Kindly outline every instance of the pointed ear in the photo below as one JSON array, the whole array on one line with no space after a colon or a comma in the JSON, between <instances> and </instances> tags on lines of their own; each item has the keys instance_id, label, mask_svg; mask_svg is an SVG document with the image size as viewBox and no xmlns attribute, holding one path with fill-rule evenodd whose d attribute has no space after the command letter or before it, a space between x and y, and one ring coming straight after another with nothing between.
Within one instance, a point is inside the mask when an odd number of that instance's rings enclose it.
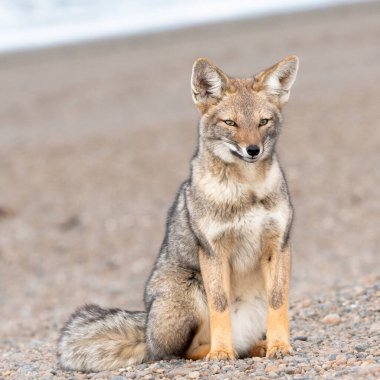
<instances>
[{"instance_id":1,"label":"pointed ear","mask_svg":"<svg viewBox=\"0 0 380 380\"><path fill-rule=\"evenodd\" d=\"M299 60L297 56L289 56L284 59L275 65L266 70L259 74L257 78L259 81L263 90L267 92L270 95L277 96L281 104L284 104L289 100L290 90L296 78L297 73L298 69Z\"/></svg>"},{"instance_id":2,"label":"pointed ear","mask_svg":"<svg viewBox=\"0 0 380 380\"><path fill-rule=\"evenodd\" d=\"M214 104L221 99L227 88L228 84L228 78L226 74L205 58L201 58L196 60L193 66L191 80L192 97L196 105L203 108L210 104Z\"/></svg>"}]
</instances>

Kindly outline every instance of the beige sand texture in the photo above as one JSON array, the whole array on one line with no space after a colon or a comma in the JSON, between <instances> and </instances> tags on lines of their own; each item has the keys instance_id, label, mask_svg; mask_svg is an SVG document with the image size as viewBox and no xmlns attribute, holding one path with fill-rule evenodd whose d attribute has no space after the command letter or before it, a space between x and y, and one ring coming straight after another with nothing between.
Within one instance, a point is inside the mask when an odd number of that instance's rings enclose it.
<instances>
[{"instance_id":1,"label":"beige sand texture","mask_svg":"<svg viewBox=\"0 0 380 380\"><path fill-rule=\"evenodd\" d=\"M197 57L208 57L231 75L251 75L290 54L300 56L299 75L285 113L286 120L278 148L288 179L296 211L293 237L294 259L292 299L309 297L342 284L373 283L379 274L380 263L379 198L380 174L380 2L372 2L307 12L252 19L160 33L0 56L0 349L4 363L22 346L29 353L31 340L47 342L50 348L49 354L42 350L50 367L54 365L53 346L60 326L74 308L86 302L136 309L141 308L143 287L163 238L166 214L179 185L188 176L190 159L195 149L198 114L191 100L189 83L192 63ZM4 377L23 374L7 367Z\"/></svg>"}]
</instances>

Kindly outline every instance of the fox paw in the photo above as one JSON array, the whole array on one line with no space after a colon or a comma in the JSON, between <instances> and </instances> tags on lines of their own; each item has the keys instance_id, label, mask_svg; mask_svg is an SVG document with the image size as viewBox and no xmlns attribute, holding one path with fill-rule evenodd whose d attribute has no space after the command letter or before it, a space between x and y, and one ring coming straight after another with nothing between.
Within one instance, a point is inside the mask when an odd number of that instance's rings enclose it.
<instances>
[{"instance_id":1,"label":"fox paw","mask_svg":"<svg viewBox=\"0 0 380 380\"><path fill-rule=\"evenodd\" d=\"M224 350L211 350L206 357L206 360L232 360L236 359L236 355L234 351L232 350L222 349Z\"/></svg>"},{"instance_id":2,"label":"fox paw","mask_svg":"<svg viewBox=\"0 0 380 380\"><path fill-rule=\"evenodd\" d=\"M267 342L264 340L257 342L251 349L250 353L250 357L264 357L266 356L267 346Z\"/></svg>"},{"instance_id":3,"label":"fox paw","mask_svg":"<svg viewBox=\"0 0 380 380\"><path fill-rule=\"evenodd\" d=\"M277 341L272 343L268 343L266 355L266 357L271 358L275 358L279 359L284 357L285 356L293 353L292 347L291 347L289 343L280 341Z\"/></svg>"}]
</instances>

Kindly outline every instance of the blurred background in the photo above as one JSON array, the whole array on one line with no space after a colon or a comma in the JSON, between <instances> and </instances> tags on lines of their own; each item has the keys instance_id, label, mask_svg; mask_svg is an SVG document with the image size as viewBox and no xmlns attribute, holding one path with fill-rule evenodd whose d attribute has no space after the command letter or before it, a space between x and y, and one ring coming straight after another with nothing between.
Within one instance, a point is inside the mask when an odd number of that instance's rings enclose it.
<instances>
[{"instance_id":1,"label":"blurred background","mask_svg":"<svg viewBox=\"0 0 380 380\"><path fill-rule=\"evenodd\" d=\"M231 76L250 76L291 54L300 56L300 71L285 113L285 124L278 148L287 175L296 213L293 236L294 264L292 299L309 297L331 287L372 282L380 273L379 197L380 175L380 48L380 2L322 1L178 1L0 0L0 271L1 349L35 338L48 340L53 356L58 329L74 308L86 302L136 309L142 307L143 287L163 239L166 214L179 185L189 175L189 163L196 145L198 115L190 96L190 76L193 60L207 56Z\"/></svg>"}]
</instances>

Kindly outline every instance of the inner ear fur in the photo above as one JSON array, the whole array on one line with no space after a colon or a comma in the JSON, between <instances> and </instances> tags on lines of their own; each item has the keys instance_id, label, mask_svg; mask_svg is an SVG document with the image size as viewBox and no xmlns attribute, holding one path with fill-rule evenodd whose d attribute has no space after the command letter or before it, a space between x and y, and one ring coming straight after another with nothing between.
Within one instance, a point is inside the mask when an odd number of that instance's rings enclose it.
<instances>
[{"instance_id":1,"label":"inner ear fur","mask_svg":"<svg viewBox=\"0 0 380 380\"><path fill-rule=\"evenodd\" d=\"M255 87L260 90L263 90L270 95L278 98L280 104L284 104L289 100L290 90L295 81L299 64L299 60L297 56L289 56L276 64L258 74L256 77L256 83Z\"/></svg>"},{"instance_id":2,"label":"inner ear fur","mask_svg":"<svg viewBox=\"0 0 380 380\"><path fill-rule=\"evenodd\" d=\"M201 108L206 107L210 104L215 104L222 98L227 89L229 80L228 76L220 69L212 63L207 58L201 58L196 60L193 66L191 80L191 84L192 96L195 103L197 105Z\"/></svg>"}]
</instances>

